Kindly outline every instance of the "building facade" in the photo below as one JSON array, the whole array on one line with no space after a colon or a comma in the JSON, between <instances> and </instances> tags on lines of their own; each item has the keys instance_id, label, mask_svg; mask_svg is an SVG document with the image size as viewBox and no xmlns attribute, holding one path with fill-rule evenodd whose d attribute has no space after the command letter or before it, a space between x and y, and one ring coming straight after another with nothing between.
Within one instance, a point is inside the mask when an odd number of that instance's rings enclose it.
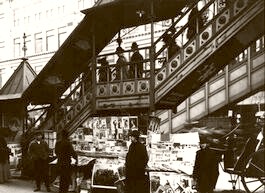
<instances>
[{"instance_id":1,"label":"building facade","mask_svg":"<svg viewBox=\"0 0 265 193\"><path fill-rule=\"evenodd\" d=\"M27 56L29 63L38 74L52 56L82 19L85 15L79 11L92 7L98 1L94 0L33 0L26 0L22 1L16 0L0 0L0 25L4 26L0 33L0 89L12 74L19 64L24 54ZM121 30L121 36L123 40L122 46L126 49L130 49L131 42L137 41L140 47L145 46L150 44L150 24L143 26L139 26L135 28ZM155 33L157 37L167 28L171 21L163 21L155 24ZM118 44L113 40L103 51L103 53L114 52ZM115 58L109 58L111 62ZM26 50L23 49L25 43ZM150 53L142 53L146 55Z\"/></svg>"}]
</instances>

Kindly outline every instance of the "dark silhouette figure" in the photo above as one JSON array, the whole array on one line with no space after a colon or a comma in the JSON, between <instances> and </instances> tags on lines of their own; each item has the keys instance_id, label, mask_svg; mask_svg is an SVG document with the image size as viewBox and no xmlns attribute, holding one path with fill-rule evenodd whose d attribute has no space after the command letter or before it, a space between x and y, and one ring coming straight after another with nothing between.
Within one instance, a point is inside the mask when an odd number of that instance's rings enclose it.
<instances>
[{"instance_id":1,"label":"dark silhouette figure","mask_svg":"<svg viewBox=\"0 0 265 193\"><path fill-rule=\"evenodd\" d=\"M168 59L169 59L174 55L180 50L180 46L178 46L171 34L166 34L163 38L163 40L165 44L168 48Z\"/></svg>"},{"instance_id":2,"label":"dark silhouette figure","mask_svg":"<svg viewBox=\"0 0 265 193\"><path fill-rule=\"evenodd\" d=\"M36 189L33 191L40 191L41 187L41 182L43 181L45 184L47 191L50 192L49 175L49 149L48 145L43 139L43 137L41 133L38 133L35 138L32 142L29 147L29 154L33 163L34 173L35 181L36 185Z\"/></svg>"},{"instance_id":3,"label":"dark silhouette figure","mask_svg":"<svg viewBox=\"0 0 265 193\"><path fill-rule=\"evenodd\" d=\"M63 130L61 134L61 140L56 142L55 149L55 153L58 159L57 164L58 173L60 176L60 182L59 189L59 193L64 193L68 192L69 186L71 183L71 176L73 168L72 169L71 162L71 157L73 157L76 161L76 165L78 162L78 160L76 152L75 152L71 143L69 139L68 138L68 132L65 130Z\"/></svg>"},{"instance_id":4,"label":"dark silhouette figure","mask_svg":"<svg viewBox=\"0 0 265 193\"><path fill-rule=\"evenodd\" d=\"M128 77L128 64L126 59L123 54L124 50L120 47L117 47L116 52L117 56L118 54L118 59L115 66L116 76L115 80L122 80L120 79L126 80Z\"/></svg>"},{"instance_id":5,"label":"dark silhouette figure","mask_svg":"<svg viewBox=\"0 0 265 193\"><path fill-rule=\"evenodd\" d=\"M143 76L143 56L139 53L138 46L136 42L133 42L131 48L133 52L132 56L131 57L131 63L129 69L129 78L133 78L132 79L136 78L135 75L136 72L137 74L137 78L142 78Z\"/></svg>"},{"instance_id":6,"label":"dark silhouette figure","mask_svg":"<svg viewBox=\"0 0 265 193\"><path fill-rule=\"evenodd\" d=\"M143 144L139 142L139 136L140 134L138 130L133 130L130 134L132 143L131 144L129 148L129 150L126 156L126 160L125 167L126 178L125 185L126 193L148 193L149 191L149 185L147 176L145 174L145 169L147 165L148 161L148 155L146 149L146 148Z\"/></svg>"},{"instance_id":7,"label":"dark silhouette figure","mask_svg":"<svg viewBox=\"0 0 265 193\"><path fill-rule=\"evenodd\" d=\"M189 15L188 20L188 26L187 37L189 40L195 36L197 32L198 33L201 30L204 24L203 23L203 18L201 14L200 15L197 7L197 6L193 8Z\"/></svg>"},{"instance_id":8,"label":"dark silhouette figure","mask_svg":"<svg viewBox=\"0 0 265 193\"><path fill-rule=\"evenodd\" d=\"M98 60L100 61L98 61L101 65L99 69L99 82L104 82L108 81L109 69L109 64L107 60L106 61L106 57L105 57L101 59ZM110 80L110 77L109 78Z\"/></svg>"},{"instance_id":9,"label":"dark silhouette figure","mask_svg":"<svg viewBox=\"0 0 265 193\"><path fill-rule=\"evenodd\" d=\"M193 177L196 182L197 190L201 193L212 193L215 187L219 174L218 164L220 160L220 155L219 155L213 150L208 147L208 145L204 144L203 144L200 150L197 151L193 173Z\"/></svg>"},{"instance_id":10,"label":"dark silhouette figure","mask_svg":"<svg viewBox=\"0 0 265 193\"><path fill-rule=\"evenodd\" d=\"M7 144L4 137L0 135L0 183L4 183L5 182L9 179L10 175L9 168L9 156L10 150L7 146Z\"/></svg>"}]
</instances>

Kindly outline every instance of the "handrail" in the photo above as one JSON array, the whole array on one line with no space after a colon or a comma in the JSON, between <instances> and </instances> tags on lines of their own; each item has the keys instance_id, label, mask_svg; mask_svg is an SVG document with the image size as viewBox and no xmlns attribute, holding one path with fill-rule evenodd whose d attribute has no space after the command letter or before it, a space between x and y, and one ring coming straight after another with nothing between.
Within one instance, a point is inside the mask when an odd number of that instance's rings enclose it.
<instances>
[{"instance_id":1,"label":"handrail","mask_svg":"<svg viewBox=\"0 0 265 193\"><path fill-rule=\"evenodd\" d=\"M81 87L82 81L80 81L74 88L67 96L67 97L62 100L61 99L58 105L58 106L62 106L63 104L67 103L70 97L75 93L77 89ZM48 112L48 110L53 106L51 105L45 109L41 114L34 122L28 130L32 130L32 128L34 128L37 122L41 120L41 118L43 118ZM52 116L48 116L50 117L45 117L45 121L44 121L39 125L38 129L39 129L45 124L52 118L54 117ZM79 76L77 79L80 78Z\"/></svg>"},{"instance_id":2,"label":"handrail","mask_svg":"<svg viewBox=\"0 0 265 193\"><path fill-rule=\"evenodd\" d=\"M200 1L198 0L198 1L194 3L194 2L189 6L188 7L188 8L185 12L181 12L180 17L174 22L173 23L158 39L154 42L154 46L155 45L161 40L162 40L163 37L171 30L172 26L176 26L177 23L182 19L183 19L183 18L196 4Z\"/></svg>"},{"instance_id":3,"label":"handrail","mask_svg":"<svg viewBox=\"0 0 265 193\"><path fill-rule=\"evenodd\" d=\"M186 30L189 25L189 22L190 22L196 19L198 17L194 16L191 19L191 21L189 21L184 25L173 35L173 38L179 37L183 32L184 31ZM198 15L200 15L216 1L217 0L212 0L210 1L205 5L204 6L199 12L198 10ZM155 54L155 58L163 52L167 47L167 45L163 45L163 47ZM169 29L173 26L174 26L183 18L180 18L180 19L173 23L171 27L161 36L160 39L161 40L165 34L169 31L170 31ZM187 12L191 10L191 8L186 12L184 13L187 14ZM192 9L194 7L193 5ZM156 43L158 43L157 40ZM183 45L183 42L182 43Z\"/></svg>"}]
</instances>

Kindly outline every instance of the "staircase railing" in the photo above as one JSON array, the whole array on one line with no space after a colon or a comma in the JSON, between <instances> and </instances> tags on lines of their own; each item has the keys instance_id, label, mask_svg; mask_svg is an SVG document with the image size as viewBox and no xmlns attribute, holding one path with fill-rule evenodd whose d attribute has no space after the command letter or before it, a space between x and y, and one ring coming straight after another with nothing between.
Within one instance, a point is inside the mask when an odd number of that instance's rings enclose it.
<instances>
[{"instance_id":1,"label":"staircase railing","mask_svg":"<svg viewBox=\"0 0 265 193\"><path fill-rule=\"evenodd\" d=\"M162 68L156 74L156 87L159 86L162 81L166 79L165 77L169 76L172 71L176 72L183 67L183 64L192 59L192 55L201 48L205 44L212 39L213 34L217 32L222 30L224 26L226 26L230 20L229 19L239 14L250 5L255 3L255 1L244 0L240 0L234 1L230 4L226 5L226 7L218 7L219 5L218 0L211 0L206 4L198 11L197 15L192 17L182 26L178 28L177 24L181 20L177 20L164 34L164 36L171 31L171 35L173 40L179 40L181 44L179 50L170 58L168 60ZM204 16L203 21L204 19L203 25L199 27L196 27L196 32L190 39L186 38L187 32L190 26L194 21L198 19L198 16ZM165 45L156 51L155 57L159 57L160 54L168 47ZM214 21L216 21L216 25L211 26ZM161 40L163 36L162 37L158 40ZM229 12L231 14L229 17ZM158 44L158 41L155 43Z\"/></svg>"},{"instance_id":2,"label":"staircase railing","mask_svg":"<svg viewBox=\"0 0 265 193\"><path fill-rule=\"evenodd\" d=\"M62 111L62 107L65 108L67 108L67 110L70 110L72 105L74 104L74 100L75 102L80 96L82 88L82 81L79 80L83 77L79 76L73 84L69 87L70 91L65 98L61 98L57 104L53 104L46 108L44 110L38 117L29 127L27 130L28 131L39 130L49 130L53 129L53 127L54 123L58 122L58 119L60 115L60 108ZM42 123L41 120L44 120ZM75 87L72 89L70 88ZM56 107L53 106L56 105Z\"/></svg>"}]
</instances>

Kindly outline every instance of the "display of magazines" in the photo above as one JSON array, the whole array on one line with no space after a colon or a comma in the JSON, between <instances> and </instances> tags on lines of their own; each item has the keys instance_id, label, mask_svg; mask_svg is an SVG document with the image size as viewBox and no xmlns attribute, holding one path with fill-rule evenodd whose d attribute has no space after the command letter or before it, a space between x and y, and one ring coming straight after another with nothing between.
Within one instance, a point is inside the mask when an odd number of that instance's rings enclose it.
<instances>
[{"instance_id":1,"label":"display of magazines","mask_svg":"<svg viewBox=\"0 0 265 193\"><path fill-rule=\"evenodd\" d=\"M199 148L199 137L198 133L186 133L172 134L168 134L168 136L163 135L149 132L148 142L149 160L148 165L150 168L150 170L157 171L172 171L188 175L191 175L193 171L193 167L195 162L196 152Z\"/></svg>"},{"instance_id":2,"label":"display of magazines","mask_svg":"<svg viewBox=\"0 0 265 193\"><path fill-rule=\"evenodd\" d=\"M105 189L117 189L116 183L125 178L124 165L112 164L95 164L93 169L92 178L92 188Z\"/></svg>"},{"instance_id":3,"label":"display of magazines","mask_svg":"<svg viewBox=\"0 0 265 193\"><path fill-rule=\"evenodd\" d=\"M149 173L150 179L150 187L151 193L169 193L167 192L174 193L193 193L197 191L191 187L193 183L191 177L183 174L180 174L172 172L151 172Z\"/></svg>"},{"instance_id":4,"label":"display of magazines","mask_svg":"<svg viewBox=\"0 0 265 193\"><path fill-rule=\"evenodd\" d=\"M99 154L102 153L106 155L111 155L122 156L124 157L128 150L129 142L129 131L138 127L138 120L137 116L114 116L110 117L91 117L80 127L72 134L71 139L73 141L73 145L76 151L90 154L93 153Z\"/></svg>"}]
</instances>

